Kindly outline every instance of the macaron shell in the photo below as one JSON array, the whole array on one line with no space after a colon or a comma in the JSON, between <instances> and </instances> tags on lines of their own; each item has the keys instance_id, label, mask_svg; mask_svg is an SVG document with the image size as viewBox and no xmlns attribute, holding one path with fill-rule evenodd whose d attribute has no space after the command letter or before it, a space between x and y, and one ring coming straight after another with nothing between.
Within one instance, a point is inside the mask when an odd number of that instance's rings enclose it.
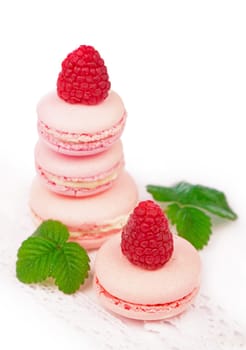
<instances>
[{"instance_id":1,"label":"macaron shell","mask_svg":"<svg viewBox=\"0 0 246 350\"><path fill-rule=\"evenodd\" d=\"M147 306L139 304L130 304L126 301L113 298L101 291L101 290L96 283L96 281L94 278L94 286L100 302L105 308L119 315L132 319L148 321L161 320L173 317L178 315L185 311L190 305L193 301L197 294L200 288L195 288L189 295L181 299L174 302L160 305Z\"/></svg>"},{"instance_id":2,"label":"macaron shell","mask_svg":"<svg viewBox=\"0 0 246 350\"><path fill-rule=\"evenodd\" d=\"M122 230L118 230L118 231L113 233L109 235L102 236L101 238L97 238L93 239L94 238L87 239L83 239L83 237L76 239L70 238L70 240L79 244L84 248L88 250L98 249L99 248L110 238L117 233L118 233Z\"/></svg>"},{"instance_id":3,"label":"macaron shell","mask_svg":"<svg viewBox=\"0 0 246 350\"><path fill-rule=\"evenodd\" d=\"M62 176L71 178L74 177L83 178L94 177L94 176L98 177L99 175L109 171L112 168L118 163L123 160L123 153L122 142L118 141L111 147L106 151L95 155L83 157L69 156L64 155L53 151L45 144L40 140L35 147L35 161L42 169L51 173L58 176Z\"/></svg>"},{"instance_id":4,"label":"macaron shell","mask_svg":"<svg viewBox=\"0 0 246 350\"><path fill-rule=\"evenodd\" d=\"M48 190L42 185L37 177L34 180L31 188L29 205L34 213L43 220L52 219L61 221L66 225L75 229L74 230L83 228L84 225L100 226L122 216L129 214L135 206L138 199L138 194L136 185L132 178L128 173L124 171L115 182L113 186L108 190L95 196L83 198L75 198L58 195Z\"/></svg>"},{"instance_id":5,"label":"macaron shell","mask_svg":"<svg viewBox=\"0 0 246 350\"><path fill-rule=\"evenodd\" d=\"M120 121L125 113L125 108L121 98L116 92L110 90L108 97L102 102L100 104L91 106L79 104L69 104L58 97L56 91L53 91L42 98L38 104L37 107L38 120L42 122L46 125L56 130L71 133L83 133L94 134L104 130L109 129Z\"/></svg>"},{"instance_id":6,"label":"macaron shell","mask_svg":"<svg viewBox=\"0 0 246 350\"><path fill-rule=\"evenodd\" d=\"M200 281L200 259L199 255L193 246L187 241L177 236L174 236L174 251L171 258L162 268L152 271L146 270L130 263L126 257L121 252L120 244L121 236L117 235L104 244L99 251L96 258L95 267L96 275L100 283L107 292L116 297L122 300L137 304L152 305L169 303L182 298L188 295L195 289L199 287Z\"/></svg>"}]
</instances>

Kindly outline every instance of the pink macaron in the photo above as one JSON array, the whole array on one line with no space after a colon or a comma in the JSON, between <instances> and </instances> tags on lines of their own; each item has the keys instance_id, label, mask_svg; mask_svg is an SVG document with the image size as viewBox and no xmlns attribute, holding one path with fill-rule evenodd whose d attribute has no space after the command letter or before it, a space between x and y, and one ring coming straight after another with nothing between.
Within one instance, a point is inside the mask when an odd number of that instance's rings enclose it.
<instances>
[{"instance_id":1,"label":"pink macaron","mask_svg":"<svg viewBox=\"0 0 246 350\"><path fill-rule=\"evenodd\" d=\"M157 320L169 318L179 314L186 310L193 301L199 289L200 281L200 261L198 253L189 242L177 236L174 236L174 250L171 259L161 268L154 271L146 270L132 264L122 253L120 245L121 236L119 235L112 238L101 247L97 254L95 265L95 289L101 303L104 307L115 313L128 318L143 320Z\"/></svg>"},{"instance_id":2,"label":"pink macaron","mask_svg":"<svg viewBox=\"0 0 246 350\"><path fill-rule=\"evenodd\" d=\"M52 219L60 221L68 227L70 234L70 240L77 242L87 249L94 249L100 247L103 242L113 235L120 232L122 228L125 224L138 199L138 193L136 185L132 178L127 172L123 171L111 188L97 195L83 198L63 196L46 189L37 176L34 180L31 188L30 199L29 203L35 223L38 225L45 220Z\"/></svg>"},{"instance_id":3,"label":"pink macaron","mask_svg":"<svg viewBox=\"0 0 246 350\"><path fill-rule=\"evenodd\" d=\"M199 290L200 280L200 260L199 255L193 246L184 239L172 234L168 221L161 207L155 202L148 200L140 202L131 214L126 224L123 228L122 234L112 238L102 246L97 255L95 263L95 273L94 284L100 301L107 309L125 317L142 320L157 320L172 317L181 313L190 305Z\"/></svg>"},{"instance_id":4,"label":"pink macaron","mask_svg":"<svg viewBox=\"0 0 246 350\"><path fill-rule=\"evenodd\" d=\"M119 139L123 131L126 119L126 111L122 100L118 94L111 90L106 98L100 103L95 105L75 104L68 103L59 97L56 91L50 93L44 96L37 105L38 125L38 131L40 136L47 145L55 151L68 155L81 156L95 154L103 151L109 148L115 142Z\"/></svg>"},{"instance_id":5,"label":"pink macaron","mask_svg":"<svg viewBox=\"0 0 246 350\"><path fill-rule=\"evenodd\" d=\"M35 150L35 157L36 169L39 176L44 185L49 189L57 193L69 196L75 196L80 197L94 195L109 189L118 177L122 170L124 165L122 142L119 140L106 151L98 154L85 157L68 156L60 153L57 153L52 150L44 143L40 141L37 144Z\"/></svg>"}]
</instances>

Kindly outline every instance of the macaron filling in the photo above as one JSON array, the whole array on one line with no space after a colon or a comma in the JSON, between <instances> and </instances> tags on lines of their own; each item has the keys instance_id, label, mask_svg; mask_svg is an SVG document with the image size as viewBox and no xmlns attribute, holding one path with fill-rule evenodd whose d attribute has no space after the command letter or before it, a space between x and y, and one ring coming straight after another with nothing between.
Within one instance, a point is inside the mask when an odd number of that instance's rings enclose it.
<instances>
[{"instance_id":1,"label":"macaron filling","mask_svg":"<svg viewBox=\"0 0 246 350\"><path fill-rule=\"evenodd\" d=\"M109 187L118 176L124 164L123 158L118 162L109 170L99 174L93 176L77 177L73 177L59 176L52 173L41 167L40 165L36 164L36 168L37 172L41 178L46 184L49 187L58 192L66 194L76 195L78 192L85 195L95 191L98 192L105 189Z\"/></svg>"},{"instance_id":2,"label":"macaron filling","mask_svg":"<svg viewBox=\"0 0 246 350\"><path fill-rule=\"evenodd\" d=\"M106 222L100 225L92 224L87 224L85 223L80 226L82 227L75 227L67 226L70 234L70 240L74 241L83 239L84 240L89 240L100 239L106 236L107 236L120 232L125 224L127 220L129 215L123 215L121 216L108 222ZM38 225L44 220L40 217L31 209L32 215L34 219L34 220Z\"/></svg>"},{"instance_id":3,"label":"macaron filling","mask_svg":"<svg viewBox=\"0 0 246 350\"><path fill-rule=\"evenodd\" d=\"M123 131L126 119L126 113L125 111L122 117L119 122L110 128L105 130L99 131L93 134L87 133L75 133L67 132L55 129L50 127L41 120L38 121L38 130L41 137L47 142L55 147L59 147L61 149L65 151L84 152L89 153L94 151L103 147L109 147L112 143L118 139Z\"/></svg>"},{"instance_id":4,"label":"macaron filling","mask_svg":"<svg viewBox=\"0 0 246 350\"><path fill-rule=\"evenodd\" d=\"M137 304L130 301L123 300L118 298L119 297L114 296L107 291L105 289L101 284L98 278L95 276L95 285L98 295L102 297L112 304L127 311L127 310L137 312L144 312L150 314L165 311L169 311L177 309L190 303L199 291L199 287L194 288L191 292L184 296L176 300L168 302L161 304Z\"/></svg>"}]
</instances>

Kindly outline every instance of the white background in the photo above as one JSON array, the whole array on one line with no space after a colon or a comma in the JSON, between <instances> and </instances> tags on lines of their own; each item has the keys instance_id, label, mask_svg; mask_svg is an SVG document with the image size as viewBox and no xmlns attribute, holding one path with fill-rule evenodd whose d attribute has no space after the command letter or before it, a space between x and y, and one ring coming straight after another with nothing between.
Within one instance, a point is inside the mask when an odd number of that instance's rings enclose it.
<instances>
[{"instance_id":1,"label":"white background","mask_svg":"<svg viewBox=\"0 0 246 350\"><path fill-rule=\"evenodd\" d=\"M0 108L1 122L0 155L1 168L0 179L2 187L10 177L15 180L7 198L14 204L18 203L18 187L28 185L34 173L33 150L37 138L35 106L40 97L55 87L61 62L68 53L82 44L92 44L101 54L108 68L112 86L122 97L128 112L127 124L123 137L127 170L131 172L139 186L142 198L148 198L144 188L147 183L169 185L182 180L214 187L225 192L231 205L240 217L237 221L215 228L210 243L202 252L204 263L203 281L215 301L227 309L231 316L246 327L246 273L245 190L246 174L245 170L246 60L246 1L209 1L106 1L51 1L9 1L0 2ZM0 318L1 340L10 346L5 349L12 349L16 340L20 349L41 348L45 342L42 333L51 338L48 349L74 347L80 340L77 334L55 319L43 309L25 299L18 300L18 296L0 276ZM6 210L5 197L1 194L0 209ZM0 232L0 235L8 235L10 232ZM15 221L14 210L11 220ZM39 336L39 344L34 342Z\"/></svg>"}]
</instances>

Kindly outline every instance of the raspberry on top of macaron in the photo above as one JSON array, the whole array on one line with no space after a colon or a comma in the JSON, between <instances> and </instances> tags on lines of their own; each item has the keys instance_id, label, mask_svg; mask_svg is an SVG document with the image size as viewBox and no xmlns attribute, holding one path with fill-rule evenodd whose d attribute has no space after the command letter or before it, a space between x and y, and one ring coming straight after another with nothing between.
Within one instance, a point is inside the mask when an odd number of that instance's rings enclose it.
<instances>
[{"instance_id":1,"label":"raspberry on top of macaron","mask_svg":"<svg viewBox=\"0 0 246 350\"><path fill-rule=\"evenodd\" d=\"M144 269L153 270L160 268L170 259L173 252L173 237L168 225L168 221L159 205L150 200L146 200L139 203L130 216L128 221L122 232L121 248L122 252L128 259L132 263Z\"/></svg>"},{"instance_id":2,"label":"raspberry on top of macaron","mask_svg":"<svg viewBox=\"0 0 246 350\"><path fill-rule=\"evenodd\" d=\"M69 103L74 104L96 105L103 101L108 96L108 92L111 86L106 66L98 51L94 47L86 45L81 45L81 46L69 54L62 63L62 69L58 76L57 85L57 93L60 98Z\"/></svg>"}]
</instances>

